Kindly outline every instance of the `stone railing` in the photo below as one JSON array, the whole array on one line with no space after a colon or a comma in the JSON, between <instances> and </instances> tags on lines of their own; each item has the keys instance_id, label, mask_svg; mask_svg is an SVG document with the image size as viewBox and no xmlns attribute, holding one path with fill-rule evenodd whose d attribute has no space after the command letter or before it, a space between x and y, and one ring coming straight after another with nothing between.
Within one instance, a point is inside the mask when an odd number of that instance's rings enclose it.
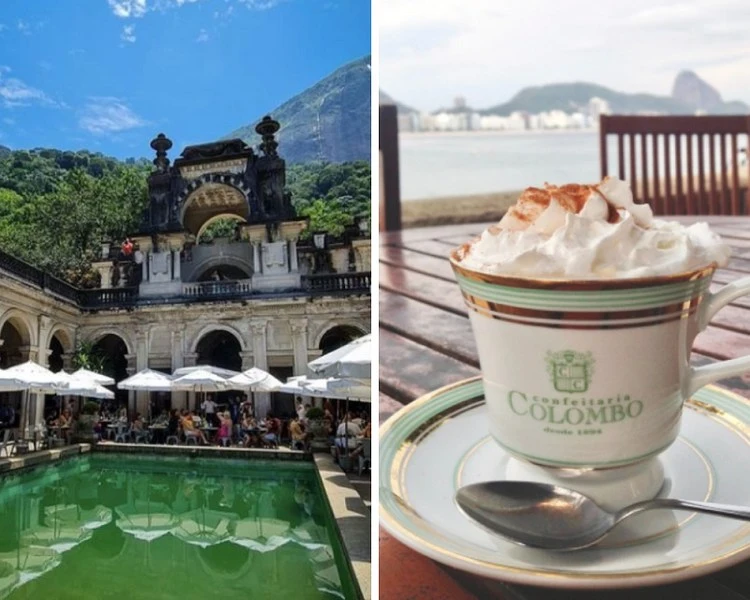
<instances>
[{"instance_id":1,"label":"stone railing","mask_svg":"<svg viewBox=\"0 0 750 600\"><path fill-rule=\"evenodd\" d=\"M4 272L63 301L70 303L83 310L94 310L128 308L141 304L169 304L173 303L220 300L224 299L228 300L297 295L301 292L312 295L325 295L370 294L371 277L369 272L313 275L302 276L300 290L262 291L253 290L251 280L216 281L187 283L183 284L181 295L154 299L139 298L138 287L131 287L96 289L80 289L29 264L0 250L0 272Z\"/></svg>"},{"instance_id":2,"label":"stone railing","mask_svg":"<svg viewBox=\"0 0 750 600\"><path fill-rule=\"evenodd\" d=\"M370 293L371 273L342 273L318 275L310 275L302 277L302 287L305 291L316 294L337 293Z\"/></svg>"},{"instance_id":3,"label":"stone railing","mask_svg":"<svg viewBox=\"0 0 750 600\"><path fill-rule=\"evenodd\" d=\"M184 297L194 299L228 298L235 297L242 297L250 295L252 292L251 280L248 279L244 280L220 281L215 281L188 283L183 284L182 291Z\"/></svg>"},{"instance_id":4,"label":"stone railing","mask_svg":"<svg viewBox=\"0 0 750 600\"><path fill-rule=\"evenodd\" d=\"M78 304L80 308L87 310L91 310L117 308L127 308L135 305L138 297L138 287L124 287L122 288L113 288L82 290L78 290Z\"/></svg>"},{"instance_id":5,"label":"stone railing","mask_svg":"<svg viewBox=\"0 0 750 600\"><path fill-rule=\"evenodd\" d=\"M41 270L19 259L4 252L0 251L0 269L1 269L17 277L37 286L42 287L44 282L44 277L45 273Z\"/></svg>"}]
</instances>

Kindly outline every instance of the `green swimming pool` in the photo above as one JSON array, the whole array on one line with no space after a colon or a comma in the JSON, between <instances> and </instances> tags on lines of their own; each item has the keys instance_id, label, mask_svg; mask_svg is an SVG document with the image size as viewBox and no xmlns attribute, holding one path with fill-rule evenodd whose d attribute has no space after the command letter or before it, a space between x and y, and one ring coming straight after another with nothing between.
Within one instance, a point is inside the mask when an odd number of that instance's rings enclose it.
<instances>
[{"instance_id":1,"label":"green swimming pool","mask_svg":"<svg viewBox=\"0 0 750 600\"><path fill-rule=\"evenodd\" d=\"M315 600L356 597L355 589L313 464L237 460L93 454L0 478L0 598L74 600L117 598L158 600L176 599L241 598Z\"/></svg>"}]
</instances>

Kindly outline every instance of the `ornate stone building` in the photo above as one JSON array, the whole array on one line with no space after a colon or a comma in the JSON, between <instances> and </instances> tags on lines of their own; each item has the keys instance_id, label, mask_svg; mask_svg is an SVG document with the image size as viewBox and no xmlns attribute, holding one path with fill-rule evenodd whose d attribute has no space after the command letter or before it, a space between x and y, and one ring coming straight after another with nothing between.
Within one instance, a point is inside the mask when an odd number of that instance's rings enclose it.
<instances>
[{"instance_id":1,"label":"ornate stone building","mask_svg":"<svg viewBox=\"0 0 750 600\"><path fill-rule=\"evenodd\" d=\"M155 169L148 179L149 202L139 231L132 236L133 252L103 244L101 261L94 265L102 275L101 289L80 290L10 256L0 253L0 368L30 359L54 369L70 368L72 355L78 343L89 342L106 357L109 372L118 380L147 367L168 372L183 366L208 363L240 371L255 366L271 371L281 379L305 372L308 361L370 330L370 242L365 228L355 228L337 241L318 233L309 239L304 234L307 222L297 216L285 187L285 162L278 156L275 136L280 125L267 116L256 128L262 139L259 155L240 139L187 147L172 166L166 155L172 144L162 133L150 143L156 152ZM237 221L235 236L200 244L201 234L215 221L228 218ZM118 392L118 397L144 414L148 408L149 394ZM174 393L169 400L174 408L193 406L190 393ZM256 396L257 412L262 415L270 408L273 398L260 394ZM42 418L43 398L36 398L36 418ZM275 398L286 408L290 399Z\"/></svg>"}]
</instances>

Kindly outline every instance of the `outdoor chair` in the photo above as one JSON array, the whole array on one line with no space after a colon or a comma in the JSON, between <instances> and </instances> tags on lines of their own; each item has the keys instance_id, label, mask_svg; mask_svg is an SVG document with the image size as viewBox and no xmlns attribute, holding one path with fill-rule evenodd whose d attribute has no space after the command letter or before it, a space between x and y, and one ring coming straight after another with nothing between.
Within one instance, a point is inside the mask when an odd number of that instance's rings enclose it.
<instances>
[{"instance_id":1,"label":"outdoor chair","mask_svg":"<svg viewBox=\"0 0 750 600\"><path fill-rule=\"evenodd\" d=\"M11 457L15 451L16 443L14 433L11 428L7 428L3 430L2 440L0 442L0 456L2 456L5 450L5 457Z\"/></svg>"},{"instance_id":2,"label":"outdoor chair","mask_svg":"<svg viewBox=\"0 0 750 600\"><path fill-rule=\"evenodd\" d=\"M116 430L115 442L126 443L130 440L131 436L131 432L129 427L125 425L119 425Z\"/></svg>"},{"instance_id":3,"label":"outdoor chair","mask_svg":"<svg viewBox=\"0 0 750 600\"><path fill-rule=\"evenodd\" d=\"M365 437L362 441L362 453L358 457L358 474L361 476L364 469L366 468L371 469L371 439Z\"/></svg>"},{"instance_id":4,"label":"outdoor chair","mask_svg":"<svg viewBox=\"0 0 750 600\"><path fill-rule=\"evenodd\" d=\"M750 116L636 116L602 115L600 119L600 156L602 177L611 174L630 182L636 203L650 203L655 215L750 215L750 199L747 194L750 181L750 165L741 165L740 146L750 138ZM614 165L610 164L610 143L615 137Z\"/></svg>"},{"instance_id":5,"label":"outdoor chair","mask_svg":"<svg viewBox=\"0 0 750 600\"><path fill-rule=\"evenodd\" d=\"M136 444L141 442L146 443L150 443L150 435L148 430L142 430L140 431L134 431L133 434L135 438L134 441Z\"/></svg>"},{"instance_id":6,"label":"outdoor chair","mask_svg":"<svg viewBox=\"0 0 750 600\"><path fill-rule=\"evenodd\" d=\"M179 439L177 435L169 435L166 439L166 445L179 445Z\"/></svg>"},{"instance_id":7,"label":"outdoor chair","mask_svg":"<svg viewBox=\"0 0 750 600\"><path fill-rule=\"evenodd\" d=\"M398 116L397 107L392 104L380 104L379 109L379 140L380 162L380 231L393 231L401 229L401 211L399 165L398 126Z\"/></svg>"}]
</instances>

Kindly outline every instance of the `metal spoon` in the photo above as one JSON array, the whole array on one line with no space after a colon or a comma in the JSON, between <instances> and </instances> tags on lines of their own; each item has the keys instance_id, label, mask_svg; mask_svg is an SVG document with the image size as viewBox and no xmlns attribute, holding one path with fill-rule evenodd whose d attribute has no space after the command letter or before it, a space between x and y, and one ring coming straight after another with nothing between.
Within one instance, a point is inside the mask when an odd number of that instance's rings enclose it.
<instances>
[{"instance_id":1,"label":"metal spoon","mask_svg":"<svg viewBox=\"0 0 750 600\"><path fill-rule=\"evenodd\" d=\"M667 498L660 498L636 503L614 513L605 510L588 497L578 492L561 487L542 483L518 481L495 481L473 484L460 488L456 494L457 504L464 513L487 529L521 545L552 550L575 550L589 547L600 541L620 522L629 517L647 510L656 509L686 510L746 520L750 520L750 509L745 507Z\"/></svg>"}]
</instances>

